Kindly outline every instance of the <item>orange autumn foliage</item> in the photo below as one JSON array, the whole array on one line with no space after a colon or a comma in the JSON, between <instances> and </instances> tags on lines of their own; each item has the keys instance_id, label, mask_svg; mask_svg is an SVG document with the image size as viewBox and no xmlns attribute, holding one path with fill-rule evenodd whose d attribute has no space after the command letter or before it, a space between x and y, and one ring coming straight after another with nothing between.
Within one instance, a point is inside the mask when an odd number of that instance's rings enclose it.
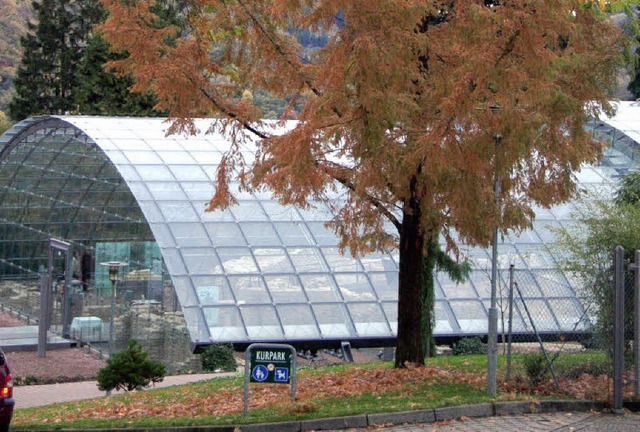
<instances>
[{"instance_id":1,"label":"orange autumn foliage","mask_svg":"<svg viewBox=\"0 0 640 432\"><path fill-rule=\"evenodd\" d=\"M583 164L596 161L602 148L582 127L591 116L612 111L607 99L613 93L628 39L598 8L582 7L579 0L388 0L366 1L342 0L185 0L188 31L176 38L176 28L161 28L149 9L153 0L102 0L110 15L102 30L114 49L130 53L127 58L110 64L136 78L133 90L156 92L159 108L174 117L174 130L193 130L192 117L212 117L212 127L222 127L233 135L233 143L218 169L217 191L210 204L212 210L234 204L228 182L237 176L247 189L266 186L284 203L308 207L311 202L327 202L337 214L331 225L342 240L342 245L357 253L398 246L400 254L397 366L423 362L420 289L424 241L436 241L442 233L453 248L455 236L470 244L488 244L495 224L502 230L526 228L531 222L533 205L548 206L567 200L576 188L571 174ZM280 96L307 100L296 122L285 133L275 132L261 120L260 110L242 92L261 89ZM291 28L328 32L329 42L309 59L304 58ZM248 134L259 139L256 160L245 160L238 149ZM494 178L500 179L499 200L494 189ZM333 199L338 189L341 200Z\"/></svg>"}]
</instances>

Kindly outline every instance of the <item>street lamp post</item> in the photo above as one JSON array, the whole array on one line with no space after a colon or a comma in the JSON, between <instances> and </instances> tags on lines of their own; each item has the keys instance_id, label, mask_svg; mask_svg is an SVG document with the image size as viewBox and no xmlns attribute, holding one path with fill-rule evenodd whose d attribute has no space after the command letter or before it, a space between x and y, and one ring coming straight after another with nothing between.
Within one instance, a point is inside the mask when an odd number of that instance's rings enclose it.
<instances>
[{"instance_id":1,"label":"street lamp post","mask_svg":"<svg viewBox=\"0 0 640 432\"><path fill-rule=\"evenodd\" d=\"M488 329L487 352L488 356L487 371L487 394L491 397L497 396L497 351L498 315L497 301L498 255L498 220L493 226L492 247L491 272L491 299L488 317ZM500 209L500 179L498 169L498 156L499 146L501 139L500 135L494 136L495 146L495 157L496 163L494 177L494 194L496 207Z\"/></svg>"},{"instance_id":2,"label":"street lamp post","mask_svg":"<svg viewBox=\"0 0 640 432\"><path fill-rule=\"evenodd\" d=\"M119 269L128 265L129 264L117 261L111 261L107 262L100 263L101 266L108 267L108 271L109 279L111 282L111 309L110 313L109 336L109 357L111 357L113 353L114 333L115 304L117 284L119 273Z\"/></svg>"}]
</instances>

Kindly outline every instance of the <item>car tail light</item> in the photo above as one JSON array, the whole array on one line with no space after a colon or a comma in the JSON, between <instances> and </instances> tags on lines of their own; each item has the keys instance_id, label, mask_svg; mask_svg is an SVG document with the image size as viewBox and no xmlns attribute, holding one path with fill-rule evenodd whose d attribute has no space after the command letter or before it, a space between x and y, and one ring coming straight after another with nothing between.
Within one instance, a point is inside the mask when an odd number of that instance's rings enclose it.
<instances>
[{"instance_id":1,"label":"car tail light","mask_svg":"<svg viewBox=\"0 0 640 432\"><path fill-rule=\"evenodd\" d=\"M12 380L10 375L7 375L5 381L5 382L0 390L0 397L7 398L12 397L13 391L13 385Z\"/></svg>"}]
</instances>

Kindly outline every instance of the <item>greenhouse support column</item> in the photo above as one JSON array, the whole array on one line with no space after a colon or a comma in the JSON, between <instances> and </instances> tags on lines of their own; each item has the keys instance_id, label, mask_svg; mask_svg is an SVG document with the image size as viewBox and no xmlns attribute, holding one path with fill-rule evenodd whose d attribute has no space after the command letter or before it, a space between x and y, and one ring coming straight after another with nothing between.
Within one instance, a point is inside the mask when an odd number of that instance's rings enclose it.
<instances>
[{"instance_id":1,"label":"greenhouse support column","mask_svg":"<svg viewBox=\"0 0 640 432\"><path fill-rule=\"evenodd\" d=\"M615 287L614 328L613 371L613 412L617 414L624 414L623 403L623 384L624 362L624 264L624 250L621 246L617 246L615 250L615 256L614 261L615 265L614 282Z\"/></svg>"}]
</instances>

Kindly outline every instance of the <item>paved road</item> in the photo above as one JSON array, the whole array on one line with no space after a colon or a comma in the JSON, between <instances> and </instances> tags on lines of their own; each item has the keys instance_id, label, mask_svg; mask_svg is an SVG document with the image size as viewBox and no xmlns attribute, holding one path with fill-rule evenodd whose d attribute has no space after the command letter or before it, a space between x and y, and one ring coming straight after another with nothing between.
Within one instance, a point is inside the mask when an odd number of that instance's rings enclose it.
<instances>
[{"instance_id":1,"label":"paved road","mask_svg":"<svg viewBox=\"0 0 640 432\"><path fill-rule=\"evenodd\" d=\"M88 399L99 397L104 397L106 392L98 390L96 381L84 381L81 382L45 385L23 386L18 386L14 388L14 397L17 409L41 406L64 402ZM161 383L155 384L157 388L179 385L210 379L214 377L222 377L235 375L235 373L217 373L215 374L193 374L189 375L167 376Z\"/></svg>"},{"instance_id":2,"label":"paved road","mask_svg":"<svg viewBox=\"0 0 640 432\"><path fill-rule=\"evenodd\" d=\"M631 432L640 431L640 414L631 414L621 415L575 412L564 412L562 413L519 415L515 416L493 417L468 419L464 421L456 421L417 425L409 425L370 429L349 429L349 432L368 432L374 431L395 432L491 432L495 431L506 432L537 432L541 431L572 432Z\"/></svg>"}]
</instances>

